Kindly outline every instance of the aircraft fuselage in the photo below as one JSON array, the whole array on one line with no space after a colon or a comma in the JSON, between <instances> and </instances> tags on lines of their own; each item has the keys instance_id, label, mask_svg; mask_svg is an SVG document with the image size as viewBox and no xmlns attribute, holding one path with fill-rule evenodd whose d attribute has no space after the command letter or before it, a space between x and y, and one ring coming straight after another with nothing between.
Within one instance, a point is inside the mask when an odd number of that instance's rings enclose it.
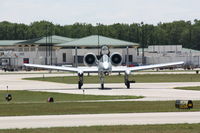
<instances>
[{"instance_id":1,"label":"aircraft fuselage","mask_svg":"<svg viewBox=\"0 0 200 133\"><path fill-rule=\"evenodd\" d=\"M112 65L110 59L111 58L107 55L106 54L102 55L102 56L98 63L98 67L99 73L102 73L107 74L111 73L112 69Z\"/></svg>"}]
</instances>

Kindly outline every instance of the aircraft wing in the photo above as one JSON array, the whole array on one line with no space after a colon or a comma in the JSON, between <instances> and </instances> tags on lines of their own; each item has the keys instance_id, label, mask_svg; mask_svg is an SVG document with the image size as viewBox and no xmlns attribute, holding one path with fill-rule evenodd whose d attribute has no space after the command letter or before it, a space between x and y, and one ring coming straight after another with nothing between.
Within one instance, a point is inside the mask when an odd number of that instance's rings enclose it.
<instances>
[{"instance_id":1,"label":"aircraft wing","mask_svg":"<svg viewBox=\"0 0 200 133\"><path fill-rule=\"evenodd\" d=\"M150 65L138 66L129 68L130 71L137 71L150 69L157 68L166 67L180 65L184 64L184 62L173 62L171 63L156 64Z\"/></svg>"},{"instance_id":2,"label":"aircraft wing","mask_svg":"<svg viewBox=\"0 0 200 133\"><path fill-rule=\"evenodd\" d=\"M115 72L119 72L132 71L130 72L137 71L145 70L149 69L158 68L172 66L181 65L185 63L181 61L182 62L178 62L166 63L160 64L146 65L142 66L128 67L113 67L112 71Z\"/></svg>"},{"instance_id":3,"label":"aircraft wing","mask_svg":"<svg viewBox=\"0 0 200 133\"><path fill-rule=\"evenodd\" d=\"M47 69L57 70L73 72L82 73L98 73L98 68L96 67L72 67L56 66L45 65L29 64L24 64L25 66L30 67L40 68ZM124 66L112 67L112 72L118 72L133 71L131 72L135 71L138 71L150 69L164 67L170 66L174 66L184 64L184 62L174 62L170 63L157 64L151 65L140 66L132 67L128 67Z\"/></svg>"},{"instance_id":4,"label":"aircraft wing","mask_svg":"<svg viewBox=\"0 0 200 133\"><path fill-rule=\"evenodd\" d=\"M115 73L120 72L124 72L128 69L130 68L126 66L115 66L117 67L112 67L112 72L117 72Z\"/></svg>"},{"instance_id":5,"label":"aircraft wing","mask_svg":"<svg viewBox=\"0 0 200 133\"><path fill-rule=\"evenodd\" d=\"M41 68L46 69L59 70L73 72L77 72L80 70L78 68L72 67L68 67L56 66L44 65L30 64L24 64L25 66L30 67Z\"/></svg>"},{"instance_id":6,"label":"aircraft wing","mask_svg":"<svg viewBox=\"0 0 200 133\"><path fill-rule=\"evenodd\" d=\"M24 64L25 66L30 67L40 68L47 69L56 70L67 71L71 72L84 73L88 73L86 72L91 73L98 73L98 68L96 67L79 67L75 68L77 67L72 67L58 66L45 65L31 64Z\"/></svg>"},{"instance_id":7,"label":"aircraft wing","mask_svg":"<svg viewBox=\"0 0 200 133\"><path fill-rule=\"evenodd\" d=\"M98 73L98 67L96 66L92 66L94 67L78 67L78 69L80 69L85 73Z\"/></svg>"}]
</instances>

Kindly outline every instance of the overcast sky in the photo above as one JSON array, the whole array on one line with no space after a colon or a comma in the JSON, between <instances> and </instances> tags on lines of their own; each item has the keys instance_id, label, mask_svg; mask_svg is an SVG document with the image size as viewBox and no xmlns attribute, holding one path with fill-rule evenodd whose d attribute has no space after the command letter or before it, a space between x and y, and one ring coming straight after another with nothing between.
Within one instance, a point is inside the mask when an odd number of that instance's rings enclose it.
<instances>
[{"instance_id":1,"label":"overcast sky","mask_svg":"<svg viewBox=\"0 0 200 133\"><path fill-rule=\"evenodd\" d=\"M123 23L131 23L135 22L139 23L143 21L145 23L152 24L156 24L160 22L170 22L176 20L189 20L200 19L200 0L0 0L0 21L7 21L21 23L30 24L31 22L43 20L51 21L55 24L62 24L60 25L72 24L76 22L80 22L91 23L94 25L99 22L104 24Z\"/></svg>"}]
</instances>

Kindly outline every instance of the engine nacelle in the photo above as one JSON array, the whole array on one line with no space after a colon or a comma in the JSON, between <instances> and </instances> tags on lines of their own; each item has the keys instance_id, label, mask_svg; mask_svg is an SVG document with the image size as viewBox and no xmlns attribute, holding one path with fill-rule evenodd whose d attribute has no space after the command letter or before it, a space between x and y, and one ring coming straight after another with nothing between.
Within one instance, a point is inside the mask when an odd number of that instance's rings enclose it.
<instances>
[{"instance_id":1,"label":"engine nacelle","mask_svg":"<svg viewBox=\"0 0 200 133\"><path fill-rule=\"evenodd\" d=\"M117 66L121 65L122 61L122 55L120 53L114 52L116 53L112 53L111 57L110 55L111 63L113 66Z\"/></svg>"},{"instance_id":2,"label":"engine nacelle","mask_svg":"<svg viewBox=\"0 0 200 133\"><path fill-rule=\"evenodd\" d=\"M84 64L87 66L92 66L96 65L97 59L96 55L92 53L89 53L85 55L84 58Z\"/></svg>"}]
</instances>

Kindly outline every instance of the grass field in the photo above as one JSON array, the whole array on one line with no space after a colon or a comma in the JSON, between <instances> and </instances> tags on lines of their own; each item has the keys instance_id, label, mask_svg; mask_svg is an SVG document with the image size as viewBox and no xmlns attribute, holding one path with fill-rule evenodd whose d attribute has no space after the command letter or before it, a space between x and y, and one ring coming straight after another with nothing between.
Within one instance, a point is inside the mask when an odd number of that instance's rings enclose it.
<instances>
[{"instance_id":1,"label":"grass field","mask_svg":"<svg viewBox=\"0 0 200 133\"><path fill-rule=\"evenodd\" d=\"M200 91L200 86L195 86L193 87L176 87L175 89L187 90L191 90Z\"/></svg>"},{"instance_id":2,"label":"grass field","mask_svg":"<svg viewBox=\"0 0 200 133\"><path fill-rule=\"evenodd\" d=\"M126 126L120 125L122 126L101 126L83 127L69 127L63 128L65 127L55 128L49 128L31 129L14 129L4 130L0 130L0 133L135 133L133 132L138 133L199 133L200 131L200 124L168 124L166 125L140 125Z\"/></svg>"},{"instance_id":3,"label":"grass field","mask_svg":"<svg viewBox=\"0 0 200 133\"><path fill-rule=\"evenodd\" d=\"M175 106L175 101L137 101L111 102L63 102L47 103L45 99L41 99L42 103L33 103L31 99L36 98L38 98L36 96L32 97L33 96L29 95L27 101L23 101L25 100L23 99L17 101L28 102L28 101L31 103L20 103L22 102L15 103L11 103L15 101L9 102L4 102L0 103L0 116L18 116L39 115L53 115L74 114L91 114L112 113L120 113L149 112L180 112L195 111L199 111L200 109L200 101L193 101L194 105L194 109L189 110L183 109L185 110L176 109Z\"/></svg>"},{"instance_id":4,"label":"grass field","mask_svg":"<svg viewBox=\"0 0 200 133\"><path fill-rule=\"evenodd\" d=\"M200 82L200 74L143 74L139 75L132 75L130 76L130 80L134 80L138 83L142 83L147 82L149 83L154 82ZM26 78L26 80L34 80L45 81L62 83L77 84L78 80L78 77L76 76L69 76L65 77L49 77L41 78L43 77L35 78ZM124 81L124 76L122 75L110 75L105 78L105 83L123 83ZM99 83L99 79L98 76L84 76L84 83Z\"/></svg>"},{"instance_id":5,"label":"grass field","mask_svg":"<svg viewBox=\"0 0 200 133\"><path fill-rule=\"evenodd\" d=\"M117 101L113 102L85 102L81 100L99 100L118 99L122 99L139 98L141 97L129 96L100 96L88 95L66 94L54 93L40 92L18 91L8 91L13 95L13 100L10 102L5 102L4 97L7 92L5 91L0 91L0 95L2 96L0 100L0 116L17 116L40 115L48 115L79 114L90 114L113 113L122 113L145 112L171 112L200 111L200 101L193 101L194 105L194 109L188 110L181 110L175 108L175 101L125 101L121 102ZM55 101L54 103L48 103L47 100L48 97L54 97Z\"/></svg>"},{"instance_id":6,"label":"grass field","mask_svg":"<svg viewBox=\"0 0 200 133\"><path fill-rule=\"evenodd\" d=\"M45 92L27 91L8 91L10 92L4 91L0 91L0 96L1 96L0 100L0 104L5 104L9 103L5 101L5 95L8 93L12 94L13 98L13 99L9 104L21 102L31 102L33 103L38 102L42 103L40 102L46 103L48 97L52 97L58 102L74 101L89 100L107 100L124 99L133 99L142 98L142 96L110 96L98 95L100 96L92 95L74 94L57 93Z\"/></svg>"},{"instance_id":7,"label":"grass field","mask_svg":"<svg viewBox=\"0 0 200 133\"><path fill-rule=\"evenodd\" d=\"M134 113L141 112L139 113L146 112L182 112L195 111L199 111L200 109L199 101L195 101L194 104L194 109L189 110L183 109L184 110L176 109L175 106L175 102L173 101L162 101L158 102L79 102L59 103L35 103L15 104L0 104L0 116L19 116L40 115L54 115L75 114L92 114L113 113Z\"/></svg>"}]
</instances>

